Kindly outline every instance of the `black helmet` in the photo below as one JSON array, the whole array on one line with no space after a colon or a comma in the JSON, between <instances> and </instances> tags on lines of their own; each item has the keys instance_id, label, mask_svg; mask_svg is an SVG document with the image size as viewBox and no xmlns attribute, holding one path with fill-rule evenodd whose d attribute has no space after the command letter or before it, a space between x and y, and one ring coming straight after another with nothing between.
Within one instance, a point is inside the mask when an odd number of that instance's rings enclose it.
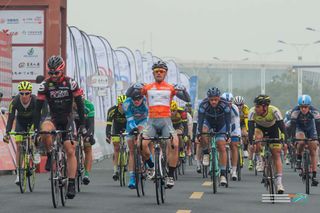
<instances>
[{"instance_id":1,"label":"black helmet","mask_svg":"<svg viewBox=\"0 0 320 213\"><path fill-rule=\"evenodd\" d=\"M47 62L47 66L48 70L63 70L65 66L65 63L62 57L60 56L56 56L54 55L50 57Z\"/></svg>"},{"instance_id":2,"label":"black helmet","mask_svg":"<svg viewBox=\"0 0 320 213\"><path fill-rule=\"evenodd\" d=\"M161 68L166 70L167 72L168 68L165 62L161 61L157 61L159 62L153 64L152 69L153 70L157 68Z\"/></svg>"},{"instance_id":3,"label":"black helmet","mask_svg":"<svg viewBox=\"0 0 320 213\"><path fill-rule=\"evenodd\" d=\"M257 105L269 105L271 102L271 100L269 96L267 95L261 95L257 96L254 100L254 104Z\"/></svg>"},{"instance_id":4,"label":"black helmet","mask_svg":"<svg viewBox=\"0 0 320 213\"><path fill-rule=\"evenodd\" d=\"M221 94L220 90L216 87L214 87L210 89L207 91L207 97L216 97L221 95Z\"/></svg>"},{"instance_id":5,"label":"black helmet","mask_svg":"<svg viewBox=\"0 0 320 213\"><path fill-rule=\"evenodd\" d=\"M131 97L133 100L142 99L143 97L143 95L142 95L140 90L135 89L132 93L131 96Z\"/></svg>"}]
</instances>

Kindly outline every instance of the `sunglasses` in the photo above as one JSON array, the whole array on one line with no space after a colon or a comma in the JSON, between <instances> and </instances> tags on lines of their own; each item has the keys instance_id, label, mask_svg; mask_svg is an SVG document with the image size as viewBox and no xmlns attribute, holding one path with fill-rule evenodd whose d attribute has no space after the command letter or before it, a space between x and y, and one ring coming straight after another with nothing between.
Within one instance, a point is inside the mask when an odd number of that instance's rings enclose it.
<instances>
[{"instance_id":1,"label":"sunglasses","mask_svg":"<svg viewBox=\"0 0 320 213\"><path fill-rule=\"evenodd\" d=\"M143 97L138 97L131 99L134 101L138 101L142 100Z\"/></svg>"},{"instance_id":2,"label":"sunglasses","mask_svg":"<svg viewBox=\"0 0 320 213\"><path fill-rule=\"evenodd\" d=\"M163 74L167 71L161 70L156 70L152 72L157 73Z\"/></svg>"},{"instance_id":3,"label":"sunglasses","mask_svg":"<svg viewBox=\"0 0 320 213\"><path fill-rule=\"evenodd\" d=\"M300 106L300 108L309 108L309 106L305 106L307 105L303 106Z\"/></svg>"},{"instance_id":4,"label":"sunglasses","mask_svg":"<svg viewBox=\"0 0 320 213\"><path fill-rule=\"evenodd\" d=\"M20 92L19 94L22 96L26 95L27 96L31 94L31 92Z\"/></svg>"},{"instance_id":5,"label":"sunglasses","mask_svg":"<svg viewBox=\"0 0 320 213\"><path fill-rule=\"evenodd\" d=\"M48 74L51 75L59 75L61 71L49 71Z\"/></svg>"}]
</instances>

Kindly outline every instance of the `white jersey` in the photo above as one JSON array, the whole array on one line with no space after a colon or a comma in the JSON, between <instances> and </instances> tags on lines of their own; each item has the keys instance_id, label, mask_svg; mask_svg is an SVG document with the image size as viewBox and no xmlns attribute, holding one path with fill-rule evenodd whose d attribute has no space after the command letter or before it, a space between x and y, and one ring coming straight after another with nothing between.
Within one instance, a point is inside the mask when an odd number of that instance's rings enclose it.
<instances>
[{"instance_id":1,"label":"white jersey","mask_svg":"<svg viewBox=\"0 0 320 213\"><path fill-rule=\"evenodd\" d=\"M192 135L193 125L193 119L190 113L187 113L188 128L188 132L190 137L192 138L193 134Z\"/></svg>"},{"instance_id":2,"label":"white jersey","mask_svg":"<svg viewBox=\"0 0 320 213\"><path fill-rule=\"evenodd\" d=\"M232 104L231 117L231 136L237 136L241 137L241 133L240 120L240 116L238 107L234 104Z\"/></svg>"}]
</instances>

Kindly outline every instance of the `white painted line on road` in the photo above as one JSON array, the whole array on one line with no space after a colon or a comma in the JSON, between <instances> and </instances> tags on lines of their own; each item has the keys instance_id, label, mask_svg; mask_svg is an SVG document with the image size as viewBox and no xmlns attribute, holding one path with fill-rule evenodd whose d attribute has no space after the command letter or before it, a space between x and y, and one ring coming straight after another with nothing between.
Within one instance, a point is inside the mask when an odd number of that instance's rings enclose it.
<instances>
[{"instance_id":1,"label":"white painted line on road","mask_svg":"<svg viewBox=\"0 0 320 213\"><path fill-rule=\"evenodd\" d=\"M206 181L201 185L204 186L211 186L212 184L212 182L210 181Z\"/></svg>"},{"instance_id":2,"label":"white painted line on road","mask_svg":"<svg viewBox=\"0 0 320 213\"><path fill-rule=\"evenodd\" d=\"M191 213L191 210L179 210L175 213Z\"/></svg>"},{"instance_id":3,"label":"white painted line on road","mask_svg":"<svg viewBox=\"0 0 320 213\"><path fill-rule=\"evenodd\" d=\"M202 195L203 197L204 192L193 192L191 196L190 195L189 199L201 199Z\"/></svg>"}]
</instances>

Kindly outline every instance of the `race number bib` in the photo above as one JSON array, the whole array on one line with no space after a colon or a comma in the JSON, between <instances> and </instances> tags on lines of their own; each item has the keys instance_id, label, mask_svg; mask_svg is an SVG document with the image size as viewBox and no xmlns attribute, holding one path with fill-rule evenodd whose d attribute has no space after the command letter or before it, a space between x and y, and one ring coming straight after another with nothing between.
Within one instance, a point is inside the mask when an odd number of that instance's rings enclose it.
<instances>
[{"instance_id":1,"label":"race number bib","mask_svg":"<svg viewBox=\"0 0 320 213\"><path fill-rule=\"evenodd\" d=\"M149 106L167 106L171 107L170 106L171 90L148 90L148 96Z\"/></svg>"}]
</instances>

